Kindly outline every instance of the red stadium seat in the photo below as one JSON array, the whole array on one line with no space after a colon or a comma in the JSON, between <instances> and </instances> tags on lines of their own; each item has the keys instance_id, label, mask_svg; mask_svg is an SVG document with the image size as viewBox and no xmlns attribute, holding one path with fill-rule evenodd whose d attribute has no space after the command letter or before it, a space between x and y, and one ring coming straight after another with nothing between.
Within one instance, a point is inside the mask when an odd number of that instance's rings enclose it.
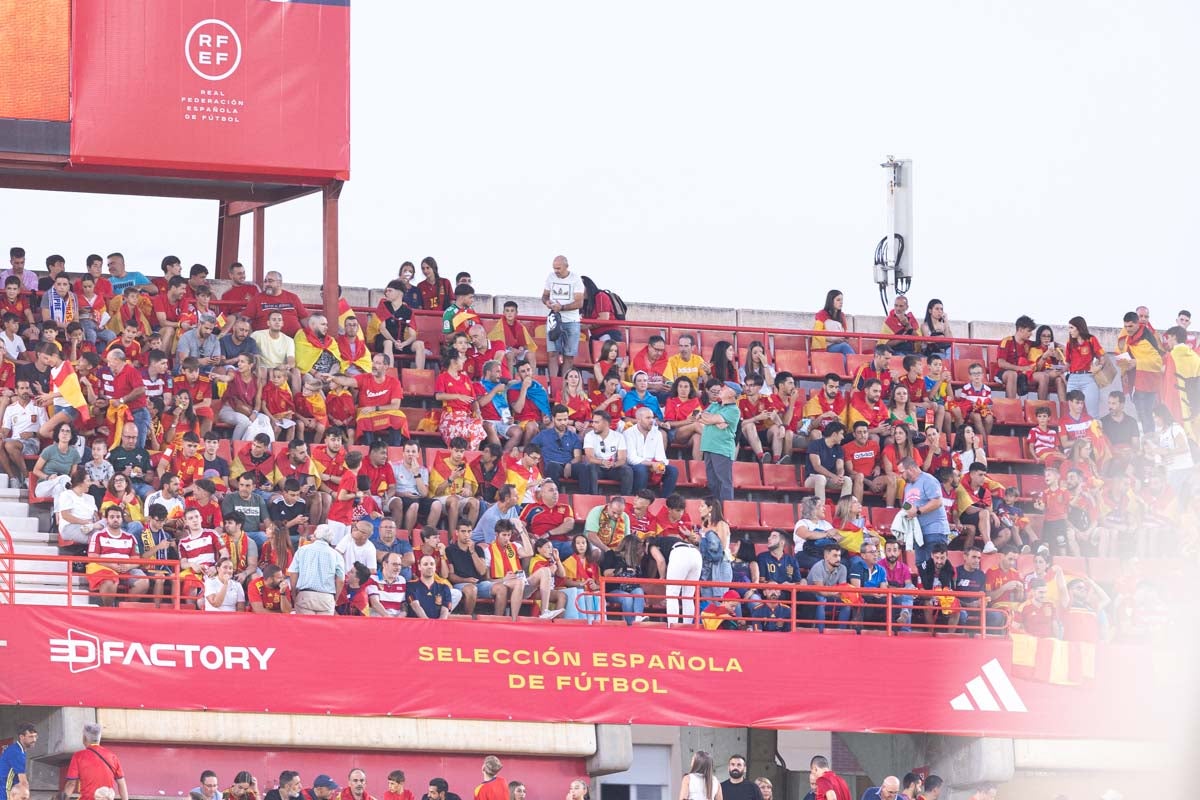
<instances>
[{"instance_id":1,"label":"red stadium seat","mask_svg":"<svg viewBox=\"0 0 1200 800\"><path fill-rule=\"evenodd\" d=\"M1037 426L1037 412L1039 408L1044 407L1049 408L1051 416L1049 424L1053 427L1057 425L1059 416L1057 405L1052 401L1031 400L1024 404L1024 420L1026 424L1033 426Z\"/></svg>"},{"instance_id":2,"label":"red stadium seat","mask_svg":"<svg viewBox=\"0 0 1200 800\"><path fill-rule=\"evenodd\" d=\"M853 377L861 367L871 362L873 357L870 355L851 355L847 357L847 370L850 377Z\"/></svg>"},{"instance_id":3,"label":"red stadium seat","mask_svg":"<svg viewBox=\"0 0 1200 800\"><path fill-rule=\"evenodd\" d=\"M760 520L764 528L781 531L789 534L794 529L797 519L796 511L794 505L790 503L764 502L760 504Z\"/></svg>"},{"instance_id":4,"label":"red stadium seat","mask_svg":"<svg viewBox=\"0 0 1200 800\"><path fill-rule=\"evenodd\" d=\"M689 471L689 466L694 469L696 465L699 465L699 471L703 472L703 462L691 462L681 459L670 459L669 463L677 468L678 472L677 486L685 488L697 488L705 484L695 482L690 476Z\"/></svg>"},{"instance_id":5,"label":"red stadium seat","mask_svg":"<svg viewBox=\"0 0 1200 800\"><path fill-rule=\"evenodd\" d=\"M764 464L762 468L763 472L763 483L765 488L783 492L797 492L801 490L801 485L797 476L797 470L796 465Z\"/></svg>"},{"instance_id":6,"label":"red stadium seat","mask_svg":"<svg viewBox=\"0 0 1200 800\"><path fill-rule=\"evenodd\" d=\"M689 484L696 487L705 488L708 486L706 468L703 461L688 461Z\"/></svg>"},{"instance_id":7,"label":"red stadium seat","mask_svg":"<svg viewBox=\"0 0 1200 800\"><path fill-rule=\"evenodd\" d=\"M592 509L605 503L606 497L602 495L593 495L577 494L571 496L571 503L573 512L577 520L586 520L588 514Z\"/></svg>"},{"instance_id":8,"label":"red stadium seat","mask_svg":"<svg viewBox=\"0 0 1200 800\"><path fill-rule=\"evenodd\" d=\"M775 367L778 372L789 372L795 377L810 374L809 359L809 354L802 350L777 350L775 354Z\"/></svg>"},{"instance_id":9,"label":"red stadium seat","mask_svg":"<svg viewBox=\"0 0 1200 800\"><path fill-rule=\"evenodd\" d=\"M989 472L988 477L1006 488L1018 488L1018 475L1007 473Z\"/></svg>"},{"instance_id":10,"label":"red stadium seat","mask_svg":"<svg viewBox=\"0 0 1200 800\"><path fill-rule=\"evenodd\" d=\"M433 371L429 369L406 368L402 370L402 376L401 381L406 395L419 398L432 398L435 394L435 377Z\"/></svg>"},{"instance_id":11,"label":"red stadium seat","mask_svg":"<svg viewBox=\"0 0 1200 800\"><path fill-rule=\"evenodd\" d=\"M1032 497L1034 493L1045 492L1046 484L1044 474L1024 474L1019 476L1019 482L1020 496L1026 498Z\"/></svg>"},{"instance_id":12,"label":"red stadium seat","mask_svg":"<svg viewBox=\"0 0 1200 800\"><path fill-rule=\"evenodd\" d=\"M980 345L966 344L955 344L953 347L953 356L955 360L961 360L968 364L975 362L981 363L987 366L987 359L984 347Z\"/></svg>"},{"instance_id":13,"label":"red stadium seat","mask_svg":"<svg viewBox=\"0 0 1200 800\"><path fill-rule=\"evenodd\" d=\"M886 532L890 530L892 522L899 509L895 508L873 507L869 509L869 515L871 523L876 529L882 532Z\"/></svg>"},{"instance_id":14,"label":"red stadium seat","mask_svg":"<svg viewBox=\"0 0 1200 800\"><path fill-rule=\"evenodd\" d=\"M1031 459L1026 458L1024 451L1023 440L1017 437L999 436L989 436L988 444L989 458L997 462L1032 463Z\"/></svg>"},{"instance_id":15,"label":"red stadium seat","mask_svg":"<svg viewBox=\"0 0 1200 800\"><path fill-rule=\"evenodd\" d=\"M734 462L732 466L733 481L735 490L744 491L753 491L766 488L763 484L759 462Z\"/></svg>"},{"instance_id":16,"label":"red stadium seat","mask_svg":"<svg viewBox=\"0 0 1200 800\"><path fill-rule=\"evenodd\" d=\"M733 530L767 530L760 522L758 504L754 502L736 501L727 501L722 505L726 521Z\"/></svg>"},{"instance_id":17,"label":"red stadium seat","mask_svg":"<svg viewBox=\"0 0 1200 800\"><path fill-rule=\"evenodd\" d=\"M845 358L842 354L823 351L814 351L810 354L811 370L811 375L822 376L828 373L838 374L846 381L854 374L846 369Z\"/></svg>"},{"instance_id":18,"label":"red stadium seat","mask_svg":"<svg viewBox=\"0 0 1200 800\"><path fill-rule=\"evenodd\" d=\"M993 398L993 412L996 423L1009 426L1026 426L1026 422L1023 404L1021 398Z\"/></svg>"}]
</instances>

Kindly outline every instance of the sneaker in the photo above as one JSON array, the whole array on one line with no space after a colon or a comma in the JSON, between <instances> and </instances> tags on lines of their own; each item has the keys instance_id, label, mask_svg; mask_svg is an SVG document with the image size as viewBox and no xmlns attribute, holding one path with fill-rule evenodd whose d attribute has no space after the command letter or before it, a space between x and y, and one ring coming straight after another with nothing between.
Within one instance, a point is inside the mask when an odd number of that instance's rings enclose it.
<instances>
[{"instance_id":1,"label":"sneaker","mask_svg":"<svg viewBox=\"0 0 1200 800\"><path fill-rule=\"evenodd\" d=\"M997 549L993 542L989 540L985 544L982 550L982 554L989 554L997 552Z\"/></svg>"},{"instance_id":2,"label":"sneaker","mask_svg":"<svg viewBox=\"0 0 1200 800\"><path fill-rule=\"evenodd\" d=\"M638 624L647 621L647 617L643 615L639 615L634 617L633 624Z\"/></svg>"},{"instance_id":3,"label":"sneaker","mask_svg":"<svg viewBox=\"0 0 1200 800\"><path fill-rule=\"evenodd\" d=\"M790 465L793 463L791 455L786 454L781 456L777 462L777 464L782 465Z\"/></svg>"},{"instance_id":4,"label":"sneaker","mask_svg":"<svg viewBox=\"0 0 1200 800\"><path fill-rule=\"evenodd\" d=\"M564 613L565 609L555 609L551 610L548 610L540 614L540 619L551 620L556 618Z\"/></svg>"}]
</instances>

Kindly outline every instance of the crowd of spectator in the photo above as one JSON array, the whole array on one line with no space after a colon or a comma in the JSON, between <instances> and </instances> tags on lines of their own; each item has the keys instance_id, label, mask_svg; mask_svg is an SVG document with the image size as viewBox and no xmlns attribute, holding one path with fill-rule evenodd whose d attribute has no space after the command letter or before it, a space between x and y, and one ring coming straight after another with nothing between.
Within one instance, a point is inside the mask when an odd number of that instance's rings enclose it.
<instances>
[{"instance_id":1,"label":"crowd of spectator","mask_svg":"<svg viewBox=\"0 0 1200 800\"><path fill-rule=\"evenodd\" d=\"M442 279L435 259L403 264L364 326L344 301L337 321L309 311L275 271L258 288L235 263L230 287L216 298L204 266L165 256L154 278L127 268L121 253L88 256L84 274L69 277L62 257L49 256L42 279L26 268L24 250L12 248L1 302L0 469L53 505L55 528L66 551L90 555L88 582L108 604L125 591L159 601L177 590L202 609L440 617L490 601L496 614L589 617L601 577L629 579L609 601L628 623L647 618L643 578L728 582L708 591L709 624L779 629L788 584L853 588L850 595L808 593L809 623L877 620L871 588L982 591L1021 622L1030 606L1066 614L1077 602L1104 618L1111 600L1098 584L1078 575L1062 586L1035 573L995 585L1015 556L1149 556L1197 549L1191 504L1200 364L1186 310L1161 334L1143 307L1126 315L1115 355L1106 354L1081 317L1071 318L1063 346L1050 328L1022 315L991 359L970 363L962 384L950 375L953 331L941 300L931 300L920 320L898 296L871 354L855 371L830 372L807 394L802 376L774 368L774 349L752 340L741 359L730 341L717 341L705 359L691 334L679 335L674 354L659 334L626 357L620 320L623 303L556 256L542 289L546 326L531 329L513 301L490 326L475 310L471 274ZM734 497L733 463L740 459L801 467L807 498L792 532L774 531L764 553L731 534L722 506ZM1023 498L988 472L999 392L1035 406L1024 454L1044 468L1044 488ZM439 434L445 447L428 458L409 428L401 366L422 370L428 358L438 364L430 409L417 428ZM814 324L811 351L854 355L840 291L831 290ZM708 496L693 521L676 489L684 475L670 453L703 465ZM668 584L665 619L697 618L692 590ZM598 496L602 483L614 492L581 520L562 496L569 483L582 495ZM906 512L922 501L917 486L936 486L941 517ZM904 508L891 528L873 525L863 503ZM979 624L965 607L954 612L917 609L919 619ZM414 314L439 313L442 339L418 334ZM177 581L168 566L121 563L136 557L180 561ZM1062 621L1034 610L1032 626L1054 630ZM594 347L591 371L575 367L580 347ZM962 552L962 564L948 568L938 545ZM548 380L536 374L538 349L545 348ZM914 624L911 596L895 621ZM1008 566L980 571L979 555Z\"/></svg>"}]
</instances>

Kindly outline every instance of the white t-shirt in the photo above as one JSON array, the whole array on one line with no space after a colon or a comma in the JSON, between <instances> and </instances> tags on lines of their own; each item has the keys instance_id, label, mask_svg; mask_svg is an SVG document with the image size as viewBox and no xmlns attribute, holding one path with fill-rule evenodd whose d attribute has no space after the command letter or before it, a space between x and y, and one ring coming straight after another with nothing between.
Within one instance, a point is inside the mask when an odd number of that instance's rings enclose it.
<instances>
[{"instance_id":1,"label":"white t-shirt","mask_svg":"<svg viewBox=\"0 0 1200 800\"><path fill-rule=\"evenodd\" d=\"M97 520L97 506L94 498L88 491L80 494L68 489L60 493L55 501L55 513L67 511L77 518L92 520ZM61 516L59 525L63 524Z\"/></svg>"},{"instance_id":2,"label":"white t-shirt","mask_svg":"<svg viewBox=\"0 0 1200 800\"><path fill-rule=\"evenodd\" d=\"M625 451L627 447L624 436L611 429L603 439L594 431L589 431L585 436L583 445L584 451L593 450L596 457L603 459L613 459L619 451Z\"/></svg>"},{"instance_id":3,"label":"white t-shirt","mask_svg":"<svg viewBox=\"0 0 1200 800\"><path fill-rule=\"evenodd\" d=\"M344 558L346 572L352 571L355 562L363 564L375 573L377 552L370 540L360 546L355 543L351 535L345 535L334 549Z\"/></svg>"},{"instance_id":4,"label":"white t-shirt","mask_svg":"<svg viewBox=\"0 0 1200 800\"><path fill-rule=\"evenodd\" d=\"M238 602L245 604L245 595L241 584L231 577L229 581L223 604L219 607L213 605L208 601L208 596L219 592L221 588L221 583L218 577L204 579L205 611L228 612L236 612Z\"/></svg>"},{"instance_id":5,"label":"white t-shirt","mask_svg":"<svg viewBox=\"0 0 1200 800\"><path fill-rule=\"evenodd\" d=\"M626 440L627 461L631 466L648 462L657 462L666 463L667 459L663 444L662 436L657 427L652 427L648 435L644 435L638 426L634 425L624 431L623 435Z\"/></svg>"},{"instance_id":6,"label":"white t-shirt","mask_svg":"<svg viewBox=\"0 0 1200 800\"><path fill-rule=\"evenodd\" d=\"M0 427L11 430L11 438L19 438L20 434L31 430L36 431L48 420L45 410L32 401L25 407L14 401L5 410Z\"/></svg>"},{"instance_id":7,"label":"white t-shirt","mask_svg":"<svg viewBox=\"0 0 1200 800\"><path fill-rule=\"evenodd\" d=\"M1183 436L1186 443L1186 438L1180 425L1173 423L1169 427L1157 429L1155 433L1158 446L1164 449L1174 449L1176 436ZM1164 465L1168 471L1189 470L1194 466L1190 450L1186 448L1183 452L1169 456L1164 456Z\"/></svg>"},{"instance_id":8,"label":"white t-shirt","mask_svg":"<svg viewBox=\"0 0 1200 800\"><path fill-rule=\"evenodd\" d=\"M268 330L254 331L251 335L258 348L259 356L259 365L268 368L281 366L286 363L287 358L295 358L295 343L294 339L280 332L278 339L272 339Z\"/></svg>"},{"instance_id":9,"label":"white t-shirt","mask_svg":"<svg viewBox=\"0 0 1200 800\"><path fill-rule=\"evenodd\" d=\"M585 290L581 277L569 272L566 278L559 278L552 270L545 282L544 290L549 291L549 302L558 303L564 306L574 302L576 294L583 294ZM579 309L560 311L563 322L578 322L582 317Z\"/></svg>"},{"instance_id":10,"label":"white t-shirt","mask_svg":"<svg viewBox=\"0 0 1200 800\"><path fill-rule=\"evenodd\" d=\"M23 338L19 335L10 340L4 332L0 330L0 340L10 360L19 362L21 354L27 350ZM23 318L20 324L24 325L26 322Z\"/></svg>"}]
</instances>

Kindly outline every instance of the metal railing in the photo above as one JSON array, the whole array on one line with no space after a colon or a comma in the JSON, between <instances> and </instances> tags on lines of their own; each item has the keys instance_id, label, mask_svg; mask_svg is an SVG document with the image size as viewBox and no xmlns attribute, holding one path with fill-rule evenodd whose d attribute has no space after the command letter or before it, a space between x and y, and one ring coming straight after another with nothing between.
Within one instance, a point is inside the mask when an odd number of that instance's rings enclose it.
<instances>
[{"instance_id":1,"label":"metal railing","mask_svg":"<svg viewBox=\"0 0 1200 800\"><path fill-rule=\"evenodd\" d=\"M191 607L182 594L179 561L170 560L135 558L115 560L110 558L82 556L23 554L12 552L9 536L9 551L0 556L0 585L4 590L0 595L0 602L15 604L21 596L65 596L68 607L95 599L116 602L138 602L154 608L171 608L176 610ZM76 578L87 578L86 572L76 572L75 565L83 565L85 571L89 564L103 565L120 564L138 568L145 572L145 576L120 576L117 591L105 593L77 585ZM149 592L134 594L123 590L128 582L144 578L149 581ZM56 583L65 577L65 584L60 589ZM28 583L18 582L18 578L30 579ZM34 564L33 568L26 566L30 561ZM4 542L4 537L0 535L0 545Z\"/></svg>"},{"instance_id":2,"label":"metal railing","mask_svg":"<svg viewBox=\"0 0 1200 800\"><path fill-rule=\"evenodd\" d=\"M640 598L645 608L636 614L642 621L694 627L699 626L716 627L727 620L738 628L771 625L777 630L795 631L803 629L879 632L889 636L900 633L921 632L932 634L960 633L1007 636L1011 620L1008 610L988 606L986 593L884 587L822 586L770 583L738 583L640 578L601 577L599 591L582 592L574 599L579 612L602 621L630 621L635 613L613 609L624 598ZM736 609L725 608L722 596L731 589L740 595ZM765 598L766 590L779 590L778 599ZM765 616L754 613L764 608L773 613ZM627 587L641 588L642 593L631 592Z\"/></svg>"}]
</instances>

